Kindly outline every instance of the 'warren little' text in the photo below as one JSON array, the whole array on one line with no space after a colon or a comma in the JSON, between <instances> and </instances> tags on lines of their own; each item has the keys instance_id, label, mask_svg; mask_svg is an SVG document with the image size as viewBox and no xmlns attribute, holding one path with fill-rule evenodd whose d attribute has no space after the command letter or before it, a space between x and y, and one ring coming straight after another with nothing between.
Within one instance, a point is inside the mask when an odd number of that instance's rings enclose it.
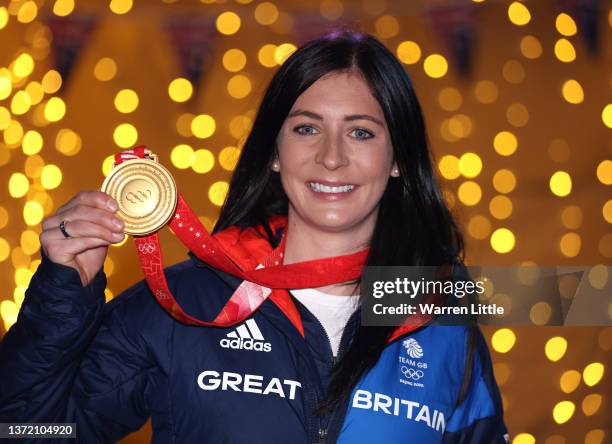
<instances>
[{"instance_id":1,"label":"'warren little' text","mask_svg":"<svg viewBox=\"0 0 612 444\"><path fill-rule=\"evenodd\" d=\"M390 306L386 306L382 304L373 304L373 313L377 315L413 315L417 314L442 316L440 315L493 315L504 316L504 307L496 304L472 304L469 306L441 306L434 304L402 304Z\"/></svg>"}]
</instances>

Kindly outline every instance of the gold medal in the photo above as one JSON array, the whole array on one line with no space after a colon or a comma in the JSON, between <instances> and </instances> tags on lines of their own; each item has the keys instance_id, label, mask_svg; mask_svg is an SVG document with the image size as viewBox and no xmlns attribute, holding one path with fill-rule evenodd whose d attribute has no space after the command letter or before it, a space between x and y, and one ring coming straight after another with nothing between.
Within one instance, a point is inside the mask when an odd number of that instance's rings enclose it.
<instances>
[{"instance_id":1,"label":"gold medal","mask_svg":"<svg viewBox=\"0 0 612 444\"><path fill-rule=\"evenodd\" d=\"M104 180L101 190L111 196L117 201L119 208L116 215L122 219L125 225L124 232L129 235L136 235L141 236L150 234L159 230L169 222L175 212L178 200L178 196L176 184L170 172L157 161L157 155L149 154L149 158L142 158L126 160L115 166Z\"/></svg>"}]
</instances>

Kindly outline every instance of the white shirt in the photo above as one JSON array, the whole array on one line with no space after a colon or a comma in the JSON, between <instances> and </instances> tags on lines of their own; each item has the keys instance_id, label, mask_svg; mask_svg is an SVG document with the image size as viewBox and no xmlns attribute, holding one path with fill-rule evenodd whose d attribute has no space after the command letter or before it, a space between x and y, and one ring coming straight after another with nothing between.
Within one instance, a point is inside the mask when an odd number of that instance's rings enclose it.
<instances>
[{"instance_id":1,"label":"white shirt","mask_svg":"<svg viewBox=\"0 0 612 444\"><path fill-rule=\"evenodd\" d=\"M337 356L343 331L350 317L358 307L359 295L344 296L328 294L314 289L296 289L290 290L291 294L303 304L321 323L329 338L333 356Z\"/></svg>"}]
</instances>

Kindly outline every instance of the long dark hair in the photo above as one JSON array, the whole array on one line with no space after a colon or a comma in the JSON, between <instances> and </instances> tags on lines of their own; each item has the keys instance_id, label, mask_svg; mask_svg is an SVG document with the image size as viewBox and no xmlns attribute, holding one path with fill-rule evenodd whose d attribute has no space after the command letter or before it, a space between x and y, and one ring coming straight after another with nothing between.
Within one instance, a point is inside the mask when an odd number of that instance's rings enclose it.
<instances>
[{"instance_id":1,"label":"long dark hair","mask_svg":"<svg viewBox=\"0 0 612 444\"><path fill-rule=\"evenodd\" d=\"M295 51L281 66L273 77L267 89L231 180L227 197L214 231L219 231L233 225L245 227L261 224L267 227L266 221L273 215L288 214L288 199L283 190L278 173L272 172L270 167L275 155L275 141L285 119L297 98L317 80L329 72L358 71L363 75L383 111L390 134L394 154L401 176L390 179L381 200L366 265L439 265L455 263L463 258L463 240L460 232L445 204L434 174L422 112L409 76L399 61L384 45L371 35L351 30L339 30L307 43ZM360 326L350 346L333 371L327 397L320 407L320 413L331 410L340 401L348 397L359 378L376 363L394 327L366 327ZM273 243L273 233L267 228L268 239Z\"/></svg>"}]
</instances>

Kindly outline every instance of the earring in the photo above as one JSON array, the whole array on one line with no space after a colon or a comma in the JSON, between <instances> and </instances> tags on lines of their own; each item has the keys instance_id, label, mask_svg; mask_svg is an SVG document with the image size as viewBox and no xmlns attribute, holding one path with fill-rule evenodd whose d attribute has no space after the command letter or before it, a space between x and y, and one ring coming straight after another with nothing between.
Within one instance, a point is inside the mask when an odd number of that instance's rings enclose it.
<instances>
[{"instance_id":1,"label":"earring","mask_svg":"<svg viewBox=\"0 0 612 444\"><path fill-rule=\"evenodd\" d=\"M271 168L273 171L278 172L280 171L280 164L278 160L274 160L276 161L273 161Z\"/></svg>"},{"instance_id":2,"label":"earring","mask_svg":"<svg viewBox=\"0 0 612 444\"><path fill-rule=\"evenodd\" d=\"M391 172L391 176L395 177L399 177L400 175L398 167L393 167L392 171Z\"/></svg>"}]
</instances>

